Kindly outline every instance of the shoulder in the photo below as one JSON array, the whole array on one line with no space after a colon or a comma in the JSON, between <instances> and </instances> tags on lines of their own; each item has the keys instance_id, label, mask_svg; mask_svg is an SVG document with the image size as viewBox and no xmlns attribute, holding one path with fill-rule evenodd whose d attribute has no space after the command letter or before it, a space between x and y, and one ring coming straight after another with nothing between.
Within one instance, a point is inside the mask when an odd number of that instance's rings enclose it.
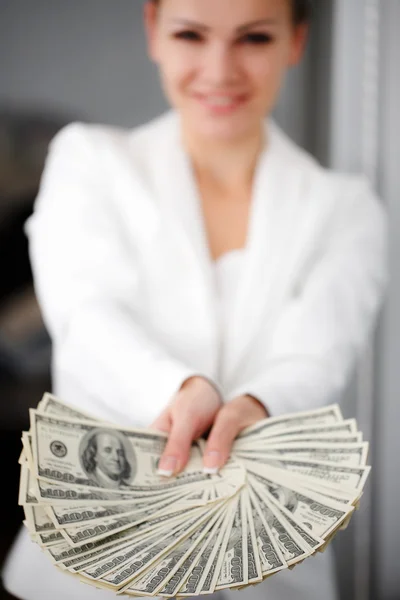
<instances>
[{"instance_id":1,"label":"shoulder","mask_svg":"<svg viewBox=\"0 0 400 600\"><path fill-rule=\"evenodd\" d=\"M331 169L325 167L310 153L294 142L282 129L273 122L270 124L273 140L281 161L288 173L292 170L301 171L304 193L315 199L317 203L328 203L339 219L360 216L364 218L376 219L383 227L386 216L384 206L367 177L361 173L349 173Z\"/></svg>"},{"instance_id":2,"label":"shoulder","mask_svg":"<svg viewBox=\"0 0 400 600\"><path fill-rule=\"evenodd\" d=\"M77 151L81 153L95 153L99 158L111 156L117 151L117 156L127 153L137 159L151 153L158 139L170 136L176 127L176 117L173 111L169 111L135 128L125 128L103 124L79 122L72 122L62 128L51 141L49 147L50 153L68 153L72 151Z\"/></svg>"}]
</instances>

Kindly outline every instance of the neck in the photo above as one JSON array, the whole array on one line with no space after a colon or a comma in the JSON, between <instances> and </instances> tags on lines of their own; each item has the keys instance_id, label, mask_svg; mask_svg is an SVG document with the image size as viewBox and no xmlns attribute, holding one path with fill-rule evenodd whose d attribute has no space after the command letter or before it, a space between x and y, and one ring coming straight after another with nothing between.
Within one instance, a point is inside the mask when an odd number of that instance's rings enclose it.
<instances>
[{"instance_id":1,"label":"neck","mask_svg":"<svg viewBox=\"0 0 400 600\"><path fill-rule=\"evenodd\" d=\"M260 127L250 135L238 140L220 141L216 142L211 139L205 139L195 135L183 128L182 135L183 144L191 160L195 173L200 180L207 181L221 189L228 190L251 186L259 156L265 145L264 128L261 124Z\"/></svg>"}]
</instances>

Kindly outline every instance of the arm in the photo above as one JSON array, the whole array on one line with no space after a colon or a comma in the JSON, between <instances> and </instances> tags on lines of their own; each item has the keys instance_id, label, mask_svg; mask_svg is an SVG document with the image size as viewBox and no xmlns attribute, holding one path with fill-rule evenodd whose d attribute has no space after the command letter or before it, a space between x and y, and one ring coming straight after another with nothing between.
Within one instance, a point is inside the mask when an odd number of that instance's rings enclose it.
<instances>
[{"instance_id":1,"label":"arm","mask_svg":"<svg viewBox=\"0 0 400 600\"><path fill-rule=\"evenodd\" d=\"M109 200L110 192L93 138L77 123L63 129L52 142L43 175L34 213L27 226L36 290L46 325L53 340L55 376L56 387L62 391L65 400L81 404L82 408L101 418L129 424L148 424L165 406L186 379L196 374L191 367L169 355L144 328L136 308L136 300L141 291L135 262L134 245L126 239L121 216ZM129 251L123 246L129 243Z\"/></svg>"},{"instance_id":2,"label":"arm","mask_svg":"<svg viewBox=\"0 0 400 600\"><path fill-rule=\"evenodd\" d=\"M386 221L383 209L365 182L358 179L347 183L341 198L342 207L323 252L302 283L302 290L284 306L280 316L272 331L268 355L260 358L255 375L236 389L230 399L247 393L260 400L272 415L313 408L338 400L345 387L357 357L371 332L382 298L387 278L386 257Z\"/></svg>"}]
</instances>

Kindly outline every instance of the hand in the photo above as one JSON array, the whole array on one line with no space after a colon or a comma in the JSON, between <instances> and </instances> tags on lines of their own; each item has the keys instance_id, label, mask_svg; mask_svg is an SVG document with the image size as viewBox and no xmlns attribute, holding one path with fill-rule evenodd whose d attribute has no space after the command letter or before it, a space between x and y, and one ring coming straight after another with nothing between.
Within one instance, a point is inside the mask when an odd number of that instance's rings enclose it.
<instances>
[{"instance_id":1,"label":"hand","mask_svg":"<svg viewBox=\"0 0 400 600\"><path fill-rule=\"evenodd\" d=\"M179 473L188 462L192 441L198 438L211 427L222 404L222 400L216 388L206 379L196 375L186 380L169 405L153 423L150 427L169 433L169 438L159 464L158 473L164 476L169 476Z\"/></svg>"},{"instance_id":2,"label":"hand","mask_svg":"<svg viewBox=\"0 0 400 600\"><path fill-rule=\"evenodd\" d=\"M215 474L225 464L229 456L233 442L237 435L244 429L260 420L267 418L269 415L265 407L255 398L249 395L242 395L227 403L221 408L217 414L210 434L206 446L204 456L204 465L206 473Z\"/></svg>"}]
</instances>

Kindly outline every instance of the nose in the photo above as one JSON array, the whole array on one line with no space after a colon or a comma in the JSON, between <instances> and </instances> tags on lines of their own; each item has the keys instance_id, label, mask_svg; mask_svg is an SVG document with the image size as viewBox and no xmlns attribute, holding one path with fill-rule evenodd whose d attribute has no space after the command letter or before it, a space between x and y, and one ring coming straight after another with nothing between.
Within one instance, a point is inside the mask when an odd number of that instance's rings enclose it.
<instances>
[{"instance_id":1,"label":"nose","mask_svg":"<svg viewBox=\"0 0 400 600\"><path fill-rule=\"evenodd\" d=\"M203 74L205 79L210 87L226 87L236 82L238 69L237 61L234 50L226 44L219 41L209 44L204 56L203 69Z\"/></svg>"},{"instance_id":2,"label":"nose","mask_svg":"<svg viewBox=\"0 0 400 600\"><path fill-rule=\"evenodd\" d=\"M119 461L119 457L118 450L114 448L113 447L111 454L111 459L116 462Z\"/></svg>"}]
</instances>

